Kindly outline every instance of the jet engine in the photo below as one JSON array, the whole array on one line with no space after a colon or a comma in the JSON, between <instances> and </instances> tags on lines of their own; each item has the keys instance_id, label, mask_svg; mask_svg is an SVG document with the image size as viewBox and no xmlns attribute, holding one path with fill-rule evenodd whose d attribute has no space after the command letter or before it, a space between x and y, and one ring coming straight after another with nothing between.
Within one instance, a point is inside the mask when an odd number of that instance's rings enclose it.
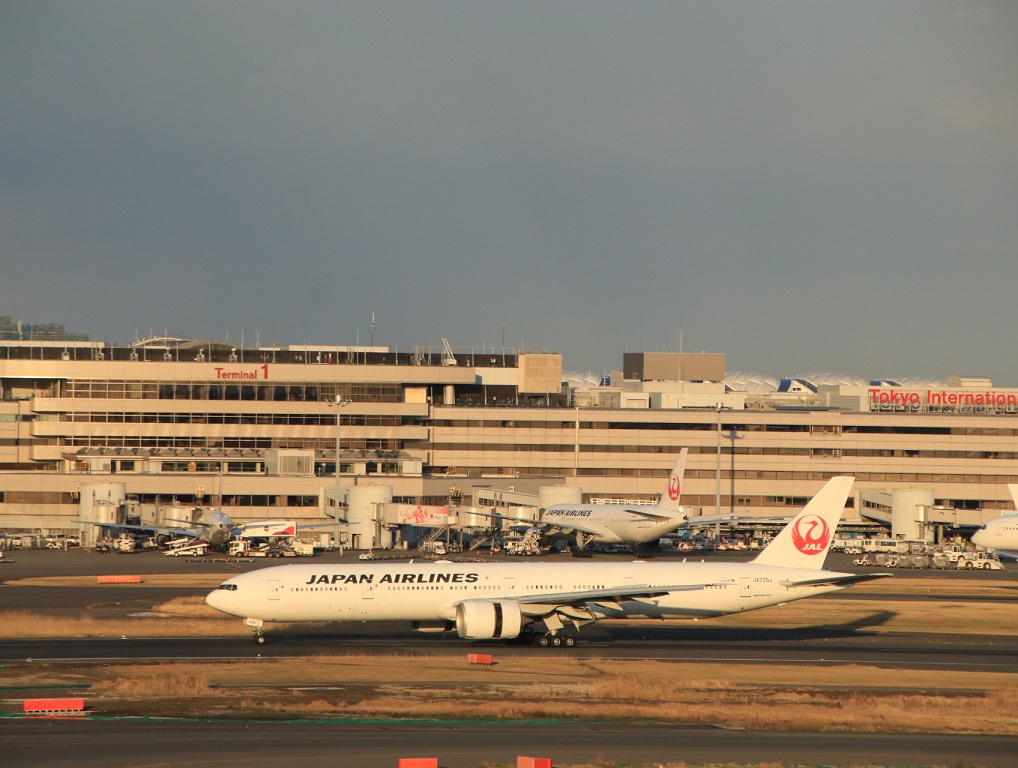
<instances>
[{"instance_id":1,"label":"jet engine","mask_svg":"<svg viewBox=\"0 0 1018 768\"><path fill-rule=\"evenodd\" d=\"M480 600L467 600L457 606L456 615L456 631L461 638L476 640L501 639L510 639L518 637L522 631L523 616L517 603Z\"/></svg>"}]
</instances>

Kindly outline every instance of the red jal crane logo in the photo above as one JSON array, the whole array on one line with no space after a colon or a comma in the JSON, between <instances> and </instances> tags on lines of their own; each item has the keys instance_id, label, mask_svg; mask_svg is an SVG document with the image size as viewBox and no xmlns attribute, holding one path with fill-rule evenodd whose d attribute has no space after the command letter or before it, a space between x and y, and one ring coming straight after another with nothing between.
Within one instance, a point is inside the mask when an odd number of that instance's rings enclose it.
<instances>
[{"instance_id":1,"label":"red jal crane logo","mask_svg":"<svg viewBox=\"0 0 1018 768\"><path fill-rule=\"evenodd\" d=\"M827 549L831 536L829 527L826 521L815 515L805 515L795 522L792 532L792 540L795 547L804 554L811 555L823 553Z\"/></svg>"},{"instance_id":2,"label":"red jal crane logo","mask_svg":"<svg viewBox=\"0 0 1018 768\"><path fill-rule=\"evenodd\" d=\"M671 501L676 501L679 499L681 490L680 481L677 475L673 473L671 474L668 489L668 495Z\"/></svg>"}]
</instances>

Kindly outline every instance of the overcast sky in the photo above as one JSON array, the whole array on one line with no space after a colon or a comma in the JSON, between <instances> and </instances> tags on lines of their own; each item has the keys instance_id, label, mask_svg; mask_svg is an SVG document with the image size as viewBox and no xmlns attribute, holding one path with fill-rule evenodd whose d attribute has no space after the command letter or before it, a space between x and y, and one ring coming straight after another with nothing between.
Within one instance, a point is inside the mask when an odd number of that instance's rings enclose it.
<instances>
[{"instance_id":1,"label":"overcast sky","mask_svg":"<svg viewBox=\"0 0 1018 768\"><path fill-rule=\"evenodd\" d=\"M376 313L375 343L407 351L413 346L506 346L562 352L566 370L596 372L620 368L624 351L696 351L726 352L728 369L786 376L827 370L865 376L990 376L998 387L1018 384L1018 2L620 2L480 2L191 2L7 0L0 5L0 314L30 322L57 322L101 340L128 342L154 331L255 343L367 344Z\"/></svg>"}]
</instances>

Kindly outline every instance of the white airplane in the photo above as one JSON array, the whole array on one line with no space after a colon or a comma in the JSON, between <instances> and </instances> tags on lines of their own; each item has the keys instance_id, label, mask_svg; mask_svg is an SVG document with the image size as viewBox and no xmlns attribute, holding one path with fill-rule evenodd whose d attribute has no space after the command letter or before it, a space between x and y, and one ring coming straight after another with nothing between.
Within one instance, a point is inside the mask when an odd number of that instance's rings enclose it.
<instances>
[{"instance_id":1,"label":"white airplane","mask_svg":"<svg viewBox=\"0 0 1018 768\"><path fill-rule=\"evenodd\" d=\"M196 521L172 520L186 524L186 526L172 526L140 525L81 520L70 521L82 525L89 525L124 531L135 531L151 536L159 546L172 539L178 537L188 537L209 545L212 549L224 549L229 541L235 537L243 535L254 537L279 537L296 535L297 526L294 521L256 521L244 523L235 523L227 513L217 510L203 511Z\"/></svg>"},{"instance_id":2,"label":"white airplane","mask_svg":"<svg viewBox=\"0 0 1018 768\"><path fill-rule=\"evenodd\" d=\"M540 529L547 538L568 537L573 543L572 553L579 555L589 554L586 549L590 543L613 544L628 544L637 552L643 554L656 549L661 536L674 531L685 524L687 519L680 511L682 485L687 454L687 448L682 448L657 505L614 504L558 504L547 507L538 519L518 518L520 522Z\"/></svg>"},{"instance_id":3,"label":"white airplane","mask_svg":"<svg viewBox=\"0 0 1018 768\"><path fill-rule=\"evenodd\" d=\"M1018 513L1010 513L990 520L971 536L971 541L978 546L995 551L1000 555L1018 559ZM1017 509L1018 507L1018 484L1009 484L1008 487Z\"/></svg>"},{"instance_id":4,"label":"white airplane","mask_svg":"<svg viewBox=\"0 0 1018 768\"><path fill-rule=\"evenodd\" d=\"M563 631L568 624L577 629L596 620L639 618L672 619L713 617L756 609L835 591L856 583L889 575L838 573L822 569L854 478L835 476L753 561L746 563L675 562L551 563L455 563L450 561L371 564L290 565L266 568L231 577L205 598L209 606L242 619L255 630L255 641L264 643L263 622L382 621L409 621L414 629L429 632L455 631L464 640L536 640L542 645L573 645L573 635Z\"/></svg>"}]
</instances>

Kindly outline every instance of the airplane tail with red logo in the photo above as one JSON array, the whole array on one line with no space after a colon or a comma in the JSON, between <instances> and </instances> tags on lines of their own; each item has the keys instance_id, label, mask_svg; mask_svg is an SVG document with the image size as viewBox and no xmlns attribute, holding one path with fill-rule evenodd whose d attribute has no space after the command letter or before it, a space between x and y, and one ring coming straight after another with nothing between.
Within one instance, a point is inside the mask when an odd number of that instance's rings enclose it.
<instances>
[{"instance_id":1,"label":"airplane tail with red logo","mask_svg":"<svg viewBox=\"0 0 1018 768\"><path fill-rule=\"evenodd\" d=\"M659 507L671 512L677 512L681 505L681 492L688 449L683 447L680 451L673 469L669 477L668 484L663 493L658 503Z\"/></svg>"},{"instance_id":2,"label":"airplane tail with red logo","mask_svg":"<svg viewBox=\"0 0 1018 768\"><path fill-rule=\"evenodd\" d=\"M854 477L838 476L833 478L820 490L794 519L783 528L773 540L752 562L759 564L803 568L822 569L854 482Z\"/></svg>"}]
</instances>

